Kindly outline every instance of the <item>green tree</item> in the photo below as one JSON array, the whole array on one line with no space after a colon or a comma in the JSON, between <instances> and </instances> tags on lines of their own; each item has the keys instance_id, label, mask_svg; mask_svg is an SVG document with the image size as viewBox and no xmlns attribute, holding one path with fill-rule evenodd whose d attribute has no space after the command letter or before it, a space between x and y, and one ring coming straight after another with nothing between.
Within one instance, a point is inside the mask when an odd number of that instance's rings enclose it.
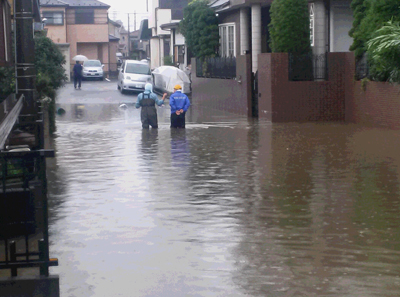
<instances>
[{"instance_id":1,"label":"green tree","mask_svg":"<svg viewBox=\"0 0 400 297\"><path fill-rule=\"evenodd\" d=\"M49 126L50 134L52 134L56 131L55 118L55 108L56 90L62 87L67 78L64 67L63 66L66 62L65 58L55 43L39 31L35 36L34 40L35 44L35 66L37 74L36 83L36 89L39 99L49 98L48 103L49 121ZM43 101L47 103L47 100Z\"/></svg>"},{"instance_id":2,"label":"green tree","mask_svg":"<svg viewBox=\"0 0 400 297\"><path fill-rule=\"evenodd\" d=\"M350 51L355 51L355 55L359 57L363 54L362 46L362 42L360 36L360 26L362 21L365 17L367 8L367 4L368 0L353 0L351 4L351 8L353 12L353 19L354 17L353 25L349 32L349 36L353 38L353 43L350 47Z\"/></svg>"},{"instance_id":3,"label":"green tree","mask_svg":"<svg viewBox=\"0 0 400 297\"><path fill-rule=\"evenodd\" d=\"M389 21L388 23L376 31L373 38L367 42L367 51L371 64L370 74L374 80L383 81L388 81L392 83L400 83L400 26L398 22Z\"/></svg>"},{"instance_id":4,"label":"green tree","mask_svg":"<svg viewBox=\"0 0 400 297\"><path fill-rule=\"evenodd\" d=\"M196 57L210 57L215 56L219 45L219 36L218 19L215 14L214 10L209 7L207 0L193 0L184 10L184 15L183 19L180 23L180 31L185 38L186 43Z\"/></svg>"},{"instance_id":5,"label":"green tree","mask_svg":"<svg viewBox=\"0 0 400 297\"><path fill-rule=\"evenodd\" d=\"M300 54L311 53L310 34L310 22L308 8L308 0L273 0L270 11L271 17L271 22L269 26L270 38L270 47L273 52L282 52Z\"/></svg>"},{"instance_id":6,"label":"green tree","mask_svg":"<svg viewBox=\"0 0 400 297\"><path fill-rule=\"evenodd\" d=\"M399 8L400 4L399 0L353 0L352 6L354 18L353 28L349 32L354 40L350 50L354 51L356 56L359 57L367 51L367 42L372 38L374 33L386 23L391 20L396 21L400 21L400 10Z\"/></svg>"}]
</instances>

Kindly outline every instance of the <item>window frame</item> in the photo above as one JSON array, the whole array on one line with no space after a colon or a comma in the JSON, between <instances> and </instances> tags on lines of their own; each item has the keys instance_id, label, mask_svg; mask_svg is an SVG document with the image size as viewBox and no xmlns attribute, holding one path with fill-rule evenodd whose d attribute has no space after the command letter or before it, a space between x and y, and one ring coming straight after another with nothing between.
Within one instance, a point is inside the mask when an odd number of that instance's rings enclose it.
<instances>
[{"instance_id":1,"label":"window frame","mask_svg":"<svg viewBox=\"0 0 400 297\"><path fill-rule=\"evenodd\" d=\"M219 24L219 52L221 57L236 57L236 23L232 22L231 23L227 23ZM230 40L230 36L229 32L230 32L229 28L233 28L232 36L232 40ZM230 45L234 46L231 50Z\"/></svg>"},{"instance_id":2,"label":"window frame","mask_svg":"<svg viewBox=\"0 0 400 297\"><path fill-rule=\"evenodd\" d=\"M95 9L91 8L79 8L75 9L75 24L95 24ZM87 16L89 15L90 12L90 15L88 19ZM78 16L79 14L79 18ZM78 21L79 19L79 23Z\"/></svg>"},{"instance_id":3,"label":"window frame","mask_svg":"<svg viewBox=\"0 0 400 297\"><path fill-rule=\"evenodd\" d=\"M50 10L52 11L42 11L42 18L46 18L47 20L43 23L45 23L45 26L63 26L65 22L65 20L64 11L60 10L61 11L56 11ZM54 14L58 14L59 12L61 15L61 23L54 23L55 17L54 19ZM52 22L48 22L51 18ZM49 16L50 15L52 16Z\"/></svg>"}]
</instances>

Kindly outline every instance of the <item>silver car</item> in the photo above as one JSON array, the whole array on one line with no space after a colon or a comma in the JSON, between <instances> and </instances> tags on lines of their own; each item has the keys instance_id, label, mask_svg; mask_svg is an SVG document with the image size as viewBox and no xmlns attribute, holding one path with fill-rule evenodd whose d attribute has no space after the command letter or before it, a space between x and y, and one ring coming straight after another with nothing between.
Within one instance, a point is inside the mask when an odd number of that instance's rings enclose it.
<instances>
[{"instance_id":1,"label":"silver car","mask_svg":"<svg viewBox=\"0 0 400 297\"><path fill-rule=\"evenodd\" d=\"M135 60L125 60L123 63L119 72L117 86L119 90L123 93L127 91L144 91L145 84L149 82L151 83L151 73L148 62L142 62Z\"/></svg>"},{"instance_id":2,"label":"silver car","mask_svg":"<svg viewBox=\"0 0 400 297\"><path fill-rule=\"evenodd\" d=\"M83 69L82 74L83 78L87 79L88 78L96 78L102 80L104 79L104 75L103 68L104 67L99 60L88 60L83 62Z\"/></svg>"}]
</instances>

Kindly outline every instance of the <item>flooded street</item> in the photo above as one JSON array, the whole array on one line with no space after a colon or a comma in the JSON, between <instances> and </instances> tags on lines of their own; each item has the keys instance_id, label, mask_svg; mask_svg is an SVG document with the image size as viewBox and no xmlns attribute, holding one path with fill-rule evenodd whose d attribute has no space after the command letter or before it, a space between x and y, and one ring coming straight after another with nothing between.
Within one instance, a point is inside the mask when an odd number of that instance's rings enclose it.
<instances>
[{"instance_id":1,"label":"flooded street","mask_svg":"<svg viewBox=\"0 0 400 297\"><path fill-rule=\"evenodd\" d=\"M59 267L51 267L51 274L60 274L60 291L62 297L99 296L395 296L400 296L400 131L337 123L273 124L197 107L196 100L186 115L186 130L170 130L169 125L169 105L158 108L159 130L141 130L140 110L131 107L122 111L118 103L136 101L136 95L122 95L117 91L115 82L83 82L83 91L75 91L70 84L60 91L57 104L67 112L57 116L57 136L54 140L56 157L48 162L48 168L51 255L59 258Z\"/></svg>"}]
</instances>

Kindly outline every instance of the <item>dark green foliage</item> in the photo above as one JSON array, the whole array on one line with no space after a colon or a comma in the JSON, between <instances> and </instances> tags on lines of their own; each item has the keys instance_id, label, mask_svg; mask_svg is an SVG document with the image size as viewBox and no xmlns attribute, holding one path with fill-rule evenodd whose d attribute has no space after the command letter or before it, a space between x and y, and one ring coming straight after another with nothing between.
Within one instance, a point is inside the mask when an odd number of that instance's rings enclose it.
<instances>
[{"instance_id":1,"label":"dark green foliage","mask_svg":"<svg viewBox=\"0 0 400 297\"><path fill-rule=\"evenodd\" d=\"M34 39L35 43L35 65L37 73L48 77L50 85L55 89L60 88L64 83L67 78L63 66L66 62L64 57L59 49L56 44L52 42L52 40L42 34L37 34Z\"/></svg>"},{"instance_id":2,"label":"dark green foliage","mask_svg":"<svg viewBox=\"0 0 400 297\"><path fill-rule=\"evenodd\" d=\"M310 24L308 8L308 0L273 0L270 11L271 15L271 22L269 26L270 38L270 47L273 52L281 52L301 54L305 54L311 52L310 37Z\"/></svg>"},{"instance_id":3,"label":"dark green foliage","mask_svg":"<svg viewBox=\"0 0 400 297\"><path fill-rule=\"evenodd\" d=\"M373 80L380 81L388 81L392 83L400 83L400 26L399 22L394 23L390 21L374 33L374 38L367 42L367 51L370 63L370 75Z\"/></svg>"},{"instance_id":4,"label":"dark green foliage","mask_svg":"<svg viewBox=\"0 0 400 297\"><path fill-rule=\"evenodd\" d=\"M193 0L184 10L184 17L180 24L180 32L184 35L187 45L196 57L210 57L215 56L219 45L219 35L218 20L213 9L208 6L208 1L204 0Z\"/></svg>"},{"instance_id":5,"label":"dark green foliage","mask_svg":"<svg viewBox=\"0 0 400 297\"><path fill-rule=\"evenodd\" d=\"M164 64L164 65L169 66L173 66L174 64L172 60L172 57L170 56L164 56L163 60Z\"/></svg>"},{"instance_id":6,"label":"dark green foliage","mask_svg":"<svg viewBox=\"0 0 400 297\"><path fill-rule=\"evenodd\" d=\"M0 67L0 102L12 93L15 93L15 68L13 67Z\"/></svg>"},{"instance_id":7,"label":"dark green foliage","mask_svg":"<svg viewBox=\"0 0 400 297\"><path fill-rule=\"evenodd\" d=\"M354 51L356 56L359 57L363 55L367 50L367 46L366 44L370 39L374 37L374 32L380 28L386 23L391 20L396 21L400 21L400 0L353 0L351 7L352 6L354 18L353 27L348 34L353 38L353 43L350 48L350 50Z\"/></svg>"},{"instance_id":8,"label":"dark green foliage","mask_svg":"<svg viewBox=\"0 0 400 297\"><path fill-rule=\"evenodd\" d=\"M46 97L51 99L47 106L49 114L49 126L50 134L52 134L56 131L55 120L55 108L56 90L62 86L67 78L65 72L65 70L62 65L66 63L65 59L61 52L58 48L57 45L44 35L39 33L35 37L35 65L37 73L36 86L36 90L39 98L42 99Z\"/></svg>"}]
</instances>

